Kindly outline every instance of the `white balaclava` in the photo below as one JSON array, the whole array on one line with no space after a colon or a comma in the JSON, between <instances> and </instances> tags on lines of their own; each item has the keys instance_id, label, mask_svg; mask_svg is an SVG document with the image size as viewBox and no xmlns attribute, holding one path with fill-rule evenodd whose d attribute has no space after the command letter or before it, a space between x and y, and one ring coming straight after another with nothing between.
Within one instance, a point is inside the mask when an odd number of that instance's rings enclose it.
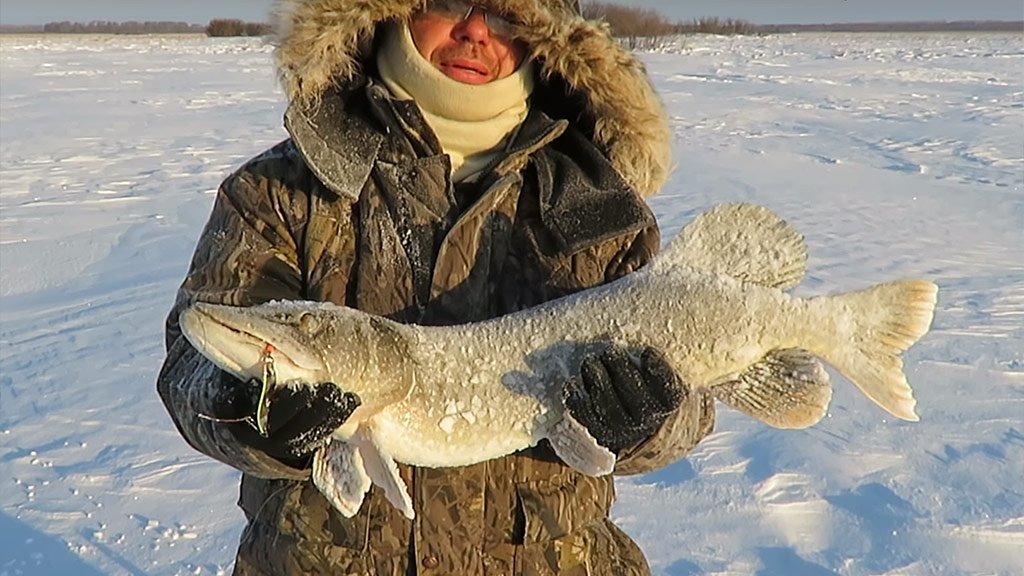
<instances>
[{"instance_id":1,"label":"white balaclava","mask_svg":"<svg viewBox=\"0 0 1024 576\"><path fill-rule=\"evenodd\" d=\"M453 181L458 182L472 179L503 150L506 139L524 120L528 111L527 100L534 86L534 73L532 61L526 60L512 75L480 85L467 84L451 79L421 55L414 43L408 23L402 22L385 26L385 35L377 54L377 65L381 80L397 99L415 101L427 122L437 135L443 149L451 158Z\"/></svg>"}]
</instances>

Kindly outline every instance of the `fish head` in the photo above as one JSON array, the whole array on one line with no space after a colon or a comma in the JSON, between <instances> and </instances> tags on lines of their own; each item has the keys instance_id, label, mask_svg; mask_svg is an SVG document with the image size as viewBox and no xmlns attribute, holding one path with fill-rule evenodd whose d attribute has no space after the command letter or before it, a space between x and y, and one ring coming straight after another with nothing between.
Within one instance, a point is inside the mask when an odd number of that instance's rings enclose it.
<instances>
[{"instance_id":1,"label":"fish head","mask_svg":"<svg viewBox=\"0 0 1024 576\"><path fill-rule=\"evenodd\" d=\"M242 379L261 379L268 354L272 360L276 383L284 384L316 384L330 381L344 391L357 393L362 401L360 413L369 414L406 397L415 382L408 360L407 339L396 323L357 310L328 303L296 301L275 301L249 307L228 306L197 302L182 311L178 319L183 334L197 350L221 368Z\"/></svg>"}]
</instances>

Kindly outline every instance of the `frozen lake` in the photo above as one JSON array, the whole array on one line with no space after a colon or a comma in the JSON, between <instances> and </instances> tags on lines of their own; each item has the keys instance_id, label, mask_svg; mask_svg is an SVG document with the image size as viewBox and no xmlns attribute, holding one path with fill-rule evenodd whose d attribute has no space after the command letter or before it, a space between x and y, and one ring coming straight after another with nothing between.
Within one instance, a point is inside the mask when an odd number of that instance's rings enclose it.
<instances>
[{"instance_id":1,"label":"frozen lake","mask_svg":"<svg viewBox=\"0 0 1024 576\"><path fill-rule=\"evenodd\" d=\"M615 517L640 542L658 575L1023 575L1024 536L1024 37L1019 34L810 34L745 38L693 37L643 57L669 109L675 134L677 168L665 189L651 201L668 239L697 213L721 201L748 201L772 207L806 236L810 255L808 276L796 292L806 295L848 290L899 277L925 277L941 285L933 330L904 357L922 422L896 422L833 372L835 395L827 419L803 432L773 430L721 405L717 430L686 459L646 476L620 479ZM0 575L101 574L229 574L243 517L235 505L238 473L191 450L176 433L154 390L162 358L162 325L220 181L245 160L287 136L280 124L285 105L273 75L269 48L257 40L189 37L0 36L0 534Z\"/></svg>"}]
</instances>

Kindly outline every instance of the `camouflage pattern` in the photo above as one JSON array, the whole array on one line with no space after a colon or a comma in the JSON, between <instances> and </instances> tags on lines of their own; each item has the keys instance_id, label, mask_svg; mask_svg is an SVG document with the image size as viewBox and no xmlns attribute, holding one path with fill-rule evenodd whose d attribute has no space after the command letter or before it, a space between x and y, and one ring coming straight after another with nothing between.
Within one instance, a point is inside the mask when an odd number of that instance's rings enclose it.
<instances>
[{"instance_id":1,"label":"camouflage pattern","mask_svg":"<svg viewBox=\"0 0 1024 576\"><path fill-rule=\"evenodd\" d=\"M476 184L451 184L448 159L414 105L394 101L370 80L359 79L325 93L316 106L292 105L285 120L292 137L247 163L223 182L166 326L167 357L158 379L158 391L181 434L194 448L243 472L239 503L248 521L236 556L236 575L355 575L647 575L650 571L640 549L607 518L615 494L612 477L587 477L561 464L546 443L510 456L463 468L434 469L401 467L418 516L410 522L374 487L357 516L348 520L332 509L308 479L310 471L292 467L237 441L227 425L207 419L223 390L222 373L190 347L177 326L178 311L193 301L247 306L275 299L327 300L410 323L446 324L491 318L613 280L647 263L659 248L659 233L649 207L588 137L535 108L519 131L507 155ZM712 430L714 419L712 398L695 392L652 438L621 456L615 473L638 474L676 461Z\"/></svg>"}]
</instances>

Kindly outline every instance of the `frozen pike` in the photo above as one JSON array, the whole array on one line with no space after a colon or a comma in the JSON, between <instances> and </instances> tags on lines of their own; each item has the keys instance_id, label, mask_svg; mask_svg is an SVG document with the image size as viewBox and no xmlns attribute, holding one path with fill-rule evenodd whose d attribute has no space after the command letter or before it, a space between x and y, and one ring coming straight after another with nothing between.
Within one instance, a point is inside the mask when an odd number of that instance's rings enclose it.
<instances>
[{"instance_id":1,"label":"frozen pike","mask_svg":"<svg viewBox=\"0 0 1024 576\"><path fill-rule=\"evenodd\" d=\"M783 292L803 279L807 259L803 238L768 209L750 204L722 205L697 217L650 265L612 283L489 321L442 327L404 325L346 307L314 302L276 302L245 308L196 303L181 313L181 326L187 339L213 363L241 378L263 378L270 358L278 386L328 382L358 394L364 403L314 456L313 478L319 488L342 514L355 515L372 483L382 487L390 501L411 518L413 507L395 462L428 467L464 466L505 455L548 439L559 457L574 468L591 475L608 474L614 467L615 455L599 445L564 409L561 397L564 380L577 373L583 356L601 349L607 341L659 348L685 383L712 391L717 399L779 429L808 427L823 418L831 397L829 378L818 358L832 365L874 402L900 419L917 420L914 397L905 377L900 356L930 329L938 287L924 280L901 280L847 293L804 299Z\"/></svg>"}]
</instances>

